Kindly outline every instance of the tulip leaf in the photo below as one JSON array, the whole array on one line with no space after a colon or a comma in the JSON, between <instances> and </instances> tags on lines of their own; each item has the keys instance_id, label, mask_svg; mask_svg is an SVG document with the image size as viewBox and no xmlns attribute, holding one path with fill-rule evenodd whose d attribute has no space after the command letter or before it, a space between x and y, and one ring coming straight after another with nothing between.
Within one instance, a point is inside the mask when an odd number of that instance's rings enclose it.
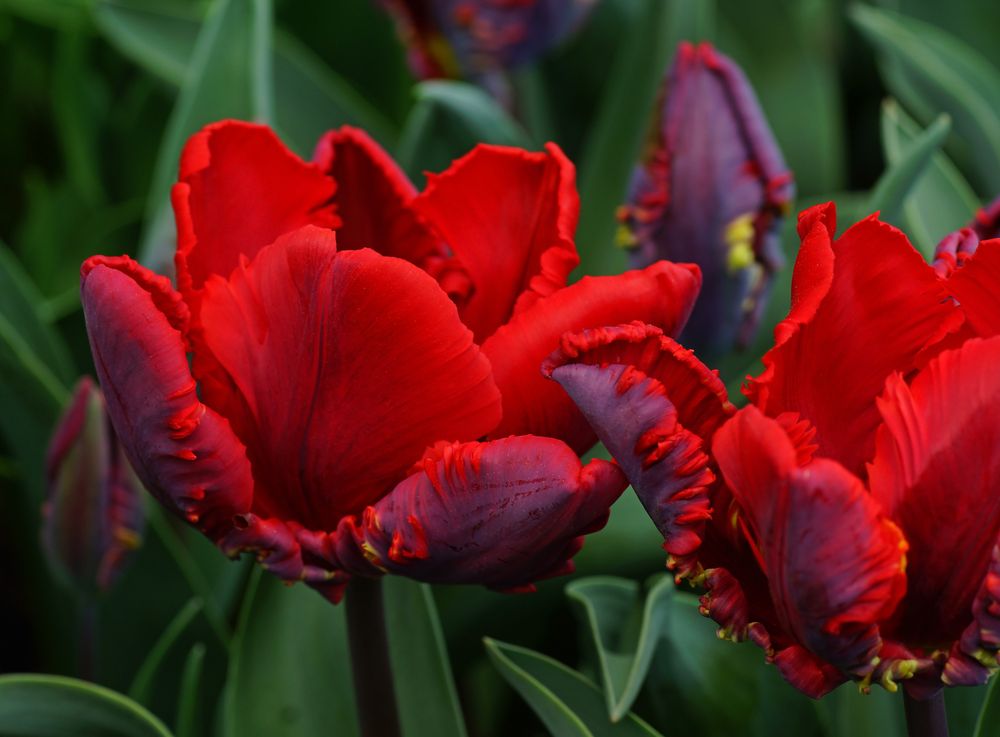
<instances>
[{"instance_id":1,"label":"tulip leaf","mask_svg":"<svg viewBox=\"0 0 1000 737\"><path fill-rule=\"evenodd\" d=\"M620 45L594 125L588 136L580 164L579 188L581 199L581 214L577 238L583 272L590 274L620 273L625 268L625 253L614 246L615 212L626 196L629 179L639 156L642 142L650 126L652 109L667 62L679 38L687 35L674 20L675 2L660 0L640 0L629 31L623 37L629 40ZM687 0L678 0L688 8Z\"/></svg>"},{"instance_id":2,"label":"tulip leaf","mask_svg":"<svg viewBox=\"0 0 1000 737\"><path fill-rule=\"evenodd\" d=\"M1000 688L997 684L1000 680L995 673L991 679L977 719L973 737L993 737L996 733L996 726L1000 721Z\"/></svg>"},{"instance_id":3,"label":"tulip leaf","mask_svg":"<svg viewBox=\"0 0 1000 737\"><path fill-rule=\"evenodd\" d=\"M983 184L993 191L1000 191L1000 72L977 52L959 40L931 25L890 11L857 4L850 10L851 17L864 34L897 66L886 80L890 85L902 75L910 84L891 89L895 96L911 108L946 112L953 118L956 133L969 145L970 164L976 167Z\"/></svg>"},{"instance_id":4,"label":"tulip leaf","mask_svg":"<svg viewBox=\"0 0 1000 737\"><path fill-rule=\"evenodd\" d=\"M170 223L169 192L176 173L180 153L186 140L202 126L223 118L235 118L268 122L272 105L271 99L270 38L271 8L270 0L213 0L198 36L182 86L166 129L155 167L146 214L146 228L140 252L140 261L157 271L170 272L174 245Z\"/></svg>"},{"instance_id":5,"label":"tulip leaf","mask_svg":"<svg viewBox=\"0 0 1000 737\"><path fill-rule=\"evenodd\" d=\"M591 681L579 673L546 656L528 649L485 638L484 643L491 660L504 678L526 701L554 737L657 737L658 732L632 713L628 713L618 722L610 721L603 704L600 689Z\"/></svg>"},{"instance_id":6,"label":"tulip leaf","mask_svg":"<svg viewBox=\"0 0 1000 737\"><path fill-rule=\"evenodd\" d=\"M893 694L881 689L872 689L871 694L860 694L856 683L850 682L843 685L816 704L826 719L827 733L832 737L904 737L907 733L900 702L900 694Z\"/></svg>"},{"instance_id":7,"label":"tulip leaf","mask_svg":"<svg viewBox=\"0 0 1000 737\"><path fill-rule=\"evenodd\" d=\"M27 674L0 676L0 733L8 737L170 737L170 732L157 718L140 705L113 691L84 681L57 676Z\"/></svg>"},{"instance_id":8,"label":"tulip leaf","mask_svg":"<svg viewBox=\"0 0 1000 737\"><path fill-rule=\"evenodd\" d=\"M286 586L275 577L255 568L248 586L234 641L223 706L224 729L221 734L231 737L260 734L272 737L329 737L332 725L337 725L337 737L356 737L359 733L354 704L344 611L343 606L334 606L303 585Z\"/></svg>"},{"instance_id":9,"label":"tulip leaf","mask_svg":"<svg viewBox=\"0 0 1000 737\"><path fill-rule=\"evenodd\" d=\"M319 136L328 129L344 123L360 126L384 143L393 143L398 132L392 124L345 81L294 36L275 28L274 35L274 125L289 144L302 155L309 155ZM187 6L170 0L150 4L144 0L99 0L94 11L95 23L106 38L125 54L151 72L176 85L183 83L201 26L201 17Z\"/></svg>"},{"instance_id":10,"label":"tulip leaf","mask_svg":"<svg viewBox=\"0 0 1000 737\"><path fill-rule=\"evenodd\" d=\"M480 142L529 148L532 144L525 130L482 90L470 84L456 81L433 80L420 83L415 88L416 102L408 116L399 140L397 158L404 170L416 181L423 171L442 171L455 159L465 154Z\"/></svg>"},{"instance_id":11,"label":"tulip leaf","mask_svg":"<svg viewBox=\"0 0 1000 737\"><path fill-rule=\"evenodd\" d=\"M191 599L179 610L150 650L136 674L128 693L129 697L139 703L149 705L154 679L166 655L172 647L196 617L204 608L204 603L202 599L196 597Z\"/></svg>"},{"instance_id":12,"label":"tulip leaf","mask_svg":"<svg viewBox=\"0 0 1000 737\"><path fill-rule=\"evenodd\" d=\"M395 690L404 737L418 737L431 733L437 737L466 737L466 731L434 599L429 586L402 577L390 576L383 579L386 625L395 680Z\"/></svg>"},{"instance_id":13,"label":"tulip leaf","mask_svg":"<svg viewBox=\"0 0 1000 737\"><path fill-rule=\"evenodd\" d=\"M925 173L915 184L905 201L901 218L903 229L922 253L931 257L938 242L947 234L969 223L978 208L978 201L971 187L944 153L939 151L933 154L930 165ZM901 161L920 133L920 128L893 100L883 103L881 124L884 155L891 167Z\"/></svg>"},{"instance_id":14,"label":"tulip leaf","mask_svg":"<svg viewBox=\"0 0 1000 737\"><path fill-rule=\"evenodd\" d=\"M934 123L907 145L895 162L891 162L872 190L868 203L868 209L872 211L881 211L881 219L898 226L902 224L903 206L908 197L930 166L934 155L938 152L950 129L950 118L946 115L941 115Z\"/></svg>"},{"instance_id":15,"label":"tulip leaf","mask_svg":"<svg viewBox=\"0 0 1000 737\"><path fill-rule=\"evenodd\" d=\"M186 657L181 680L180 696L178 702L175 730L177 737L193 737L197 734L198 722L198 701L206 651L206 646L199 642L193 646Z\"/></svg>"},{"instance_id":16,"label":"tulip leaf","mask_svg":"<svg viewBox=\"0 0 1000 737\"><path fill-rule=\"evenodd\" d=\"M566 592L589 631L595 648L609 715L616 723L628 712L639 693L667 621L674 586L669 576L663 575L654 578L643 601L637 582L622 578L599 576L576 580L566 587Z\"/></svg>"}]
</instances>

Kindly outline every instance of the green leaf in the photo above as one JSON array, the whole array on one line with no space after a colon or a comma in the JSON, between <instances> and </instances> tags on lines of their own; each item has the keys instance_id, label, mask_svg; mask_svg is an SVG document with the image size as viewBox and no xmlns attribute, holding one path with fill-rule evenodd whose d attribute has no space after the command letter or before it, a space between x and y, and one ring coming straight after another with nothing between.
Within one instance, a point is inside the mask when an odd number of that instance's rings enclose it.
<instances>
[{"instance_id":1,"label":"green leaf","mask_svg":"<svg viewBox=\"0 0 1000 737\"><path fill-rule=\"evenodd\" d=\"M903 718L902 693L891 694L879 688L875 689L869 694L860 694L856 684L849 682L840 687L817 704L826 717L828 734L832 737L904 737L907 733Z\"/></svg>"},{"instance_id":2,"label":"green leaf","mask_svg":"<svg viewBox=\"0 0 1000 737\"><path fill-rule=\"evenodd\" d=\"M404 737L420 737L425 734L440 737L466 737L466 731L433 595L428 585L395 576L387 576L382 581L385 599L386 624L395 679L395 690Z\"/></svg>"},{"instance_id":3,"label":"green leaf","mask_svg":"<svg viewBox=\"0 0 1000 737\"><path fill-rule=\"evenodd\" d=\"M903 206L908 197L929 167L933 157L939 150L950 130L950 120L947 115L940 115L935 122L902 150L897 160L889 165L872 190L868 203L868 210L881 212L881 219L900 226Z\"/></svg>"},{"instance_id":4,"label":"green leaf","mask_svg":"<svg viewBox=\"0 0 1000 737\"><path fill-rule=\"evenodd\" d=\"M997 684L1000 680L995 674L991 680L977 720L973 737L993 737L997 734L996 726L1000 721L1000 688Z\"/></svg>"},{"instance_id":5,"label":"green leaf","mask_svg":"<svg viewBox=\"0 0 1000 737\"><path fill-rule=\"evenodd\" d=\"M359 734L354 704L343 606L334 606L303 585L287 586L273 576L255 568L247 591L233 648L225 694L223 734L232 737L261 734L271 737L328 737L336 724L338 737L355 737Z\"/></svg>"},{"instance_id":6,"label":"green leaf","mask_svg":"<svg viewBox=\"0 0 1000 737\"><path fill-rule=\"evenodd\" d=\"M97 0L92 10L94 23L101 34L124 54L158 76L178 86L184 82L189 60L193 54L201 19L191 6L163 0Z\"/></svg>"},{"instance_id":7,"label":"green leaf","mask_svg":"<svg viewBox=\"0 0 1000 737\"><path fill-rule=\"evenodd\" d=\"M140 703L149 705L153 682L166 655L195 618L204 608L204 603L202 599L195 597L190 600L179 610L150 650L136 674L128 693L130 698Z\"/></svg>"},{"instance_id":8,"label":"green leaf","mask_svg":"<svg viewBox=\"0 0 1000 737\"><path fill-rule=\"evenodd\" d=\"M930 166L912 189L904 204L901 217L902 227L916 247L928 257L932 256L937 243L947 234L970 223L978 207L978 201L971 187L942 151L932 155ZM883 104L881 124L884 156L891 167L903 159L905 152L920 135L920 128L893 100L888 100Z\"/></svg>"},{"instance_id":9,"label":"green leaf","mask_svg":"<svg viewBox=\"0 0 1000 737\"><path fill-rule=\"evenodd\" d=\"M620 273L625 267L625 253L614 246L615 212L626 196L630 175L640 153L641 144L651 122L651 112L666 65L680 35L686 32L674 20L675 7L693 7L685 0L683 5L663 0L640 0L633 21L613 65L596 121L587 139L580 164L579 186L581 199L581 213L577 238L582 272L590 274Z\"/></svg>"},{"instance_id":10,"label":"green leaf","mask_svg":"<svg viewBox=\"0 0 1000 737\"><path fill-rule=\"evenodd\" d=\"M158 719L138 704L115 692L86 682L64 677L28 674L0 676L0 733L7 737L170 737L170 733Z\"/></svg>"},{"instance_id":11,"label":"green leaf","mask_svg":"<svg viewBox=\"0 0 1000 737\"><path fill-rule=\"evenodd\" d=\"M655 737L658 733L636 716L630 713L617 723L611 722L603 706L600 689L588 679L551 658L527 649L485 638L484 643L491 660L510 685L519 692L554 737Z\"/></svg>"},{"instance_id":12,"label":"green leaf","mask_svg":"<svg viewBox=\"0 0 1000 737\"><path fill-rule=\"evenodd\" d=\"M162 142L153 178L147 210L147 228L140 251L140 261L159 272L170 271L174 245L170 223L169 192L176 173L180 152L188 137L207 124L227 117L266 122L273 106L270 97L270 59L271 51L269 33L271 11L270 0L214 0L198 36L192 58Z\"/></svg>"},{"instance_id":13,"label":"green leaf","mask_svg":"<svg viewBox=\"0 0 1000 737\"><path fill-rule=\"evenodd\" d=\"M668 616L674 586L669 576L663 575L653 579L644 601L640 597L639 585L634 581L625 578L599 576L575 580L566 587L566 594L577 606L577 610L590 632L596 652L610 720L617 722L629 711L641 689Z\"/></svg>"},{"instance_id":14,"label":"green leaf","mask_svg":"<svg viewBox=\"0 0 1000 737\"><path fill-rule=\"evenodd\" d=\"M407 119L400 137L397 159L414 180L424 171L440 171L481 142L530 148L532 144L526 132L491 98L479 88L465 82L433 80L421 83L415 87L416 102Z\"/></svg>"},{"instance_id":15,"label":"green leaf","mask_svg":"<svg viewBox=\"0 0 1000 737\"><path fill-rule=\"evenodd\" d=\"M178 703L176 725L176 737L193 737L197 734L198 716L198 699L201 683L206 650L204 643L196 643L190 650L186 659L182 675L180 694Z\"/></svg>"},{"instance_id":16,"label":"green leaf","mask_svg":"<svg viewBox=\"0 0 1000 737\"><path fill-rule=\"evenodd\" d=\"M1000 191L1000 72L972 48L933 26L892 12L857 4L850 9L851 17L861 30L897 67L896 72L904 74L911 84L891 91L907 106L945 112L952 116L956 132L970 147L970 164L976 167L983 182L992 191ZM889 75L886 81L891 84L897 75Z\"/></svg>"}]
</instances>

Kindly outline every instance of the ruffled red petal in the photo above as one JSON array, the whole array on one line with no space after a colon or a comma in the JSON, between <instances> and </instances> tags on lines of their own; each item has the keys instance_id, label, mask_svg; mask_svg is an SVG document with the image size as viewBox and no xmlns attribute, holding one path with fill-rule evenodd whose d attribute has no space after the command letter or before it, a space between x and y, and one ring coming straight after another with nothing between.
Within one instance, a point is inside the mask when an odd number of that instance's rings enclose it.
<instances>
[{"instance_id":1,"label":"ruffled red petal","mask_svg":"<svg viewBox=\"0 0 1000 737\"><path fill-rule=\"evenodd\" d=\"M868 469L872 494L903 530L910 545L909 562L910 582L900 621L893 627L892 636L903 642L942 647L959 638L972 619L973 603L989 570L992 552L1000 532L1000 496L996 493L1000 472L1000 336L985 340L973 339L960 348L939 354L908 385L899 374L892 376L877 404L885 423L878 431L875 459Z\"/></svg>"},{"instance_id":2,"label":"ruffled red petal","mask_svg":"<svg viewBox=\"0 0 1000 737\"><path fill-rule=\"evenodd\" d=\"M422 467L358 518L344 519L337 531L339 561L353 572L370 575L385 571L435 583L476 583L503 590L529 590L536 581L573 571L571 559L582 545L582 536L602 528L610 507L628 485L616 464L595 459L584 467L573 450L555 439L523 436L483 443L452 444L438 448L423 461Z\"/></svg>"},{"instance_id":3,"label":"ruffled red petal","mask_svg":"<svg viewBox=\"0 0 1000 737\"><path fill-rule=\"evenodd\" d=\"M982 337L989 337L1000 334L1000 239L982 241L973 255L965 260L963 265L955 271L947 281L946 288L956 299L966 319L976 333Z\"/></svg>"},{"instance_id":4,"label":"ruffled red petal","mask_svg":"<svg viewBox=\"0 0 1000 737\"><path fill-rule=\"evenodd\" d=\"M700 287L700 273L696 266L659 262L641 271L632 271L613 277L588 277L537 302L531 307L520 312L485 343L482 348L490 360L503 400L503 420L490 437L502 437L513 434L536 434L562 439L580 454L596 443L596 436L564 390L542 376L541 364L558 346L563 333L636 320L654 325L668 335L676 335L684 325Z\"/></svg>"},{"instance_id":5,"label":"ruffled red petal","mask_svg":"<svg viewBox=\"0 0 1000 737\"><path fill-rule=\"evenodd\" d=\"M621 464L630 482L665 540L664 547L673 558L690 556L700 546L706 521L711 517L710 492L715 477L704 449L719 425L734 411L717 373L708 369L686 350L653 326L636 323L610 328L601 328L563 336L559 350L546 360L543 371L563 387L616 460Z\"/></svg>"},{"instance_id":6,"label":"ruffled red petal","mask_svg":"<svg viewBox=\"0 0 1000 737\"><path fill-rule=\"evenodd\" d=\"M212 398L226 407L237 433L246 443L258 485L254 511L263 516L294 520L311 529L334 529L341 516L362 510L402 479L428 446L441 439L469 439L484 436L499 420L500 400L486 360L459 319L455 307L429 275L403 260L383 257L367 249L337 253L332 232L309 226L283 237L235 270L228 282L216 276L205 283L201 313L203 341L231 379L235 396Z\"/></svg>"},{"instance_id":7,"label":"ruffled red petal","mask_svg":"<svg viewBox=\"0 0 1000 737\"><path fill-rule=\"evenodd\" d=\"M81 273L81 294L94 361L114 428L131 463L147 489L166 506L216 539L230 527L232 515L249 510L253 492L253 483L245 449L233 433L228 422L198 400L178 325L187 311L165 278L156 276L128 258L95 257L84 263Z\"/></svg>"},{"instance_id":8,"label":"ruffled red petal","mask_svg":"<svg viewBox=\"0 0 1000 737\"><path fill-rule=\"evenodd\" d=\"M337 228L337 243L340 250L370 248L383 255L402 258L422 267L432 258L446 255L442 245L429 226L410 205L416 194L414 186L388 154L362 130L343 125L340 129L326 133L319 141L313 159L322 171L332 176L337 185L334 201L341 223Z\"/></svg>"},{"instance_id":9,"label":"ruffled red petal","mask_svg":"<svg viewBox=\"0 0 1000 737\"><path fill-rule=\"evenodd\" d=\"M831 241L833 207L803 212L805 236L793 277L790 315L775 329L776 346L764 356L765 371L748 386L748 394L757 406L773 417L789 410L809 419L818 430L819 452L842 463L851 472L861 476L874 451L874 435L879 419L874 400L892 371L908 371L918 365L921 351L961 325L961 317L938 278L901 232L872 216L851 227L834 245Z\"/></svg>"},{"instance_id":10,"label":"ruffled red petal","mask_svg":"<svg viewBox=\"0 0 1000 737\"><path fill-rule=\"evenodd\" d=\"M775 649L775 660L809 665L810 671L789 680L813 685L824 670L813 671L814 660L804 661L800 652L782 653L788 647L802 646L817 658L854 677L865 677L873 671L881 641L878 625L892 613L906 589L904 569L906 544L898 528L885 517L859 480L835 462L821 458L799 467L796 449L781 424L748 406L721 427L714 437L713 450L723 476L739 507L740 519L766 577L781 629L766 636Z\"/></svg>"},{"instance_id":11,"label":"ruffled red petal","mask_svg":"<svg viewBox=\"0 0 1000 737\"><path fill-rule=\"evenodd\" d=\"M209 276L215 274L227 278L242 256L251 260L257 252L283 234L308 224L332 229L339 223L332 204L335 187L333 180L324 174L317 165L305 162L289 151L267 126L229 120L209 125L189 139L181 156L179 178L172 193L177 229L176 269L179 289L188 299L190 291L200 289Z\"/></svg>"},{"instance_id":12,"label":"ruffled red petal","mask_svg":"<svg viewBox=\"0 0 1000 737\"><path fill-rule=\"evenodd\" d=\"M573 165L555 144L548 144L544 153L533 153L511 148L481 144L440 175L429 175L427 187L414 201L414 207L435 226L471 278L474 291L460 306L463 320L480 344L515 314L564 286L569 274L579 262L573 239L579 210Z\"/></svg>"}]
</instances>

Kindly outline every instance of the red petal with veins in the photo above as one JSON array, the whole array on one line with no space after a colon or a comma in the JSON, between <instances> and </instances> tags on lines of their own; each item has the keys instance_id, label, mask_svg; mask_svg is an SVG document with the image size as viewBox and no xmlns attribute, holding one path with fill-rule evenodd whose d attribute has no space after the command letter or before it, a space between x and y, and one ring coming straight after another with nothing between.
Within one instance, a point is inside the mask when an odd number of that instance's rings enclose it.
<instances>
[{"instance_id":1,"label":"red petal with veins","mask_svg":"<svg viewBox=\"0 0 1000 737\"><path fill-rule=\"evenodd\" d=\"M249 509L254 488L245 450L226 420L199 402L178 327L187 315L182 302L164 277L158 277L126 257L110 258L98 256L88 260L82 267L81 294L93 356L112 423L131 464L147 489L172 511L187 519L215 539L231 527L231 516Z\"/></svg>"},{"instance_id":2,"label":"red petal with veins","mask_svg":"<svg viewBox=\"0 0 1000 737\"><path fill-rule=\"evenodd\" d=\"M362 130L344 126L337 130L326 133L319 141L313 159L322 171L330 175L337 184L334 203L342 223L337 228L337 243L340 250L370 248L383 255L399 257L424 268L428 258L445 256L442 245L429 226L409 205L416 195L414 186L387 153Z\"/></svg>"},{"instance_id":3,"label":"red petal with veins","mask_svg":"<svg viewBox=\"0 0 1000 737\"><path fill-rule=\"evenodd\" d=\"M439 448L423 461L421 470L411 475L360 517L344 519L337 531L339 558L349 570L368 575L382 570L436 583L478 583L502 590L524 590L539 580L572 572L571 558L581 548L582 536L604 527L610 507L628 485L616 464L596 459L583 467L575 453L558 440L523 435L485 443L452 444Z\"/></svg>"},{"instance_id":4,"label":"red petal with veins","mask_svg":"<svg viewBox=\"0 0 1000 737\"><path fill-rule=\"evenodd\" d=\"M796 450L783 427L751 406L740 411L717 432L712 446L723 476L738 505L745 532L766 577L782 631L769 633L779 662L808 664L811 672L816 659L803 660L800 653L782 654L786 648L801 646L817 658L856 678L872 673L880 646L879 624L892 613L906 589L904 566L906 545L898 528L881 514L879 507L858 479L834 461L821 458L799 467ZM819 684L816 671L787 678L794 683Z\"/></svg>"},{"instance_id":5,"label":"red petal with veins","mask_svg":"<svg viewBox=\"0 0 1000 737\"><path fill-rule=\"evenodd\" d=\"M177 231L176 269L179 289L188 299L190 291L200 289L208 277L214 274L227 278L243 256L251 260L259 250L284 234L307 224L330 228L340 223L331 205L336 184L317 165L304 162L287 148L268 127L239 121L223 121L206 127L189 139L181 156L179 179L172 192Z\"/></svg>"},{"instance_id":6,"label":"red petal with veins","mask_svg":"<svg viewBox=\"0 0 1000 737\"><path fill-rule=\"evenodd\" d=\"M1000 476L1000 371L1000 336L985 340L973 339L960 348L939 354L907 385L899 374L892 376L877 404L885 423L878 431L875 458L868 471L873 495L902 529L910 545L909 562L910 582L900 621L892 629L893 638L942 648L958 638L973 619L973 603L989 570L992 552L1000 532L1000 495L996 494Z\"/></svg>"},{"instance_id":7,"label":"red petal with veins","mask_svg":"<svg viewBox=\"0 0 1000 737\"><path fill-rule=\"evenodd\" d=\"M564 333L637 320L654 325L668 335L676 335L684 325L698 292L700 278L697 266L659 262L641 271L632 271L613 277L588 277L537 302L531 307L520 312L485 343L482 348L490 360L503 400L503 419L490 437L502 437L512 434L537 434L562 439L579 453L586 452L596 441L596 436L564 390L543 377L540 367L545 359L557 348Z\"/></svg>"},{"instance_id":8,"label":"red petal with veins","mask_svg":"<svg viewBox=\"0 0 1000 737\"><path fill-rule=\"evenodd\" d=\"M403 260L383 257L367 249L337 253L331 232L309 226L283 237L236 270L228 281L215 277L206 282L201 309L203 340L231 379L235 397L214 398L227 407L236 432L246 443L258 485L254 512L297 522L310 529L333 530L341 517L377 500L407 473L426 447L441 439L472 439L486 434L499 420L500 402L487 360L472 342L472 335L460 322L454 305L427 274Z\"/></svg>"},{"instance_id":9,"label":"red petal with veins","mask_svg":"<svg viewBox=\"0 0 1000 737\"><path fill-rule=\"evenodd\" d=\"M954 296L972 329L981 337L989 337L1000 334L1000 275L1000 239L979 242L976 252L946 281L946 289Z\"/></svg>"},{"instance_id":10,"label":"red petal with veins","mask_svg":"<svg viewBox=\"0 0 1000 737\"><path fill-rule=\"evenodd\" d=\"M793 303L788 317L775 329L776 345L764 358L765 371L750 384L748 392L755 404L772 417L790 410L810 420L818 431L819 453L838 460L850 471L862 477L874 450L874 434L880 420L874 402L890 372L916 368L922 350L959 326L961 319L942 283L901 232L872 216L853 226L832 245L829 240L832 210L804 212L815 221L808 229L793 277Z\"/></svg>"},{"instance_id":11,"label":"red petal with veins","mask_svg":"<svg viewBox=\"0 0 1000 737\"><path fill-rule=\"evenodd\" d=\"M477 343L481 343L515 314L564 286L569 273L580 263L573 240L579 209L574 167L557 146L548 143L545 153L532 153L513 148L479 145L440 175L429 175L428 187L414 200L414 207L435 226L471 278L474 291L461 307L462 320L472 329Z\"/></svg>"}]
</instances>

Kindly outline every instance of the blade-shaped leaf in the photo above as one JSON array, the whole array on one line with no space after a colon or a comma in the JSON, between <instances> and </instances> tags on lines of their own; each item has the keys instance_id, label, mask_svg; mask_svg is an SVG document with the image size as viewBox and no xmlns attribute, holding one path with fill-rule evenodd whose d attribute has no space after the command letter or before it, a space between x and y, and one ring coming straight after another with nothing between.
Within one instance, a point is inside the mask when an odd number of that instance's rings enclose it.
<instances>
[{"instance_id":1,"label":"blade-shaped leaf","mask_svg":"<svg viewBox=\"0 0 1000 737\"><path fill-rule=\"evenodd\" d=\"M613 244L616 225L615 214L617 207L624 201L631 172L639 156L642 141L649 127L651 110L668 60L678 39L688 33L673 22L676 3L663 0L641 0L626 42L621 44L596 120L586 142L580 165L581 214L577 237L582 271L589 274L620 273L625 267L625 254ZM691 7L687 0L679 0L680 8Z\"/></svg>"},{"instance_id":2,"label":"blade-shaped leaf","mask_svg":"<svg viewBox=\"0 0 1000 737\"><path fill-rule=\"evenodd\" d=\"M930 166L933 157L939 150L950 130L950 118L946 115L940 115L935 122L907 145L895 162L891 162L872 190L868 203L868 209L873 211L880 210L882 219L896 225L902 225L903 205Z\"/></svg>"},{"instance_id":3,"label":"blade-shaped leaf","mask_svg":"<svg viewBox=\"0 0 1000 737\"><path fill-rule=\"evenodd\" d=\"M275 577L255 569L248 587L234 643L225 695L223 734L232 737L261 734L271 737L329 737L332 725L337 725L337 737L358 737L358 727L355 712L343 606L334 606L303 585L285 586Z\"/></svg>"},{"instance_id":4,"label":"blade-shaped leaf","mask_svg":"<svg viewBox=\"0 0 1000 737\"><path fill-rule=\"evenodd\" d=\"M188 653L182 674L180 694L177 711L176 726L176 737L193 737L197 734L199 697L201 683L206 650L205 644L199 642L194 645Z\"/></svg>"},{"instance_id":5,"label":"blade-shaped leaf","mask_svg":"<svg viewBox=\"0 0 1000 737\"><path fill-rule=\"evenodd\" d=\"M990 683L977 720L973 737L993 737L996 733L996 726L1000 721L1000 687L996 684L1000 681L995 674Z\"/></svg>"},{"instance_id":6,"label":"blade-shaped leaf","mask_svg":"<svg viewBox=\"0 0 1000 737\"><path fill-rule=\"evenodd\" d=\"M859 4L851 7L851 17L868 39L898 66L897 71L906 75L911 85L891 91L907 106L946 112L953 117L956 132L969 144L972 165L977 167L982 182L993 191L1000 191L1000 72L973 49L935 27L893 12ZM907 96L919 95L912 106ZM885 80L891 84L895 75Z\"/></svg>"},{"instance_id":7,"label":"blade-shaped leaf","mask_svg":"<svg viewBox=\"0 0 1000 737\"><path fill-rule=\"evenodd\" d=\"M176 173L181 148L189 136L208 123L225 118L237 118L267 122L267 115L273 106L269 98L271 49L269 32L271 13L270 0L214 0L199 33L182 87L162 141L148 201L146 230L140 252L140 260L156 271L170 272L173 246L168 195Z\"/></svg>"},{"instance_id":8,"label":"blade-shaped leaf","mask_svg":"<svg viewBox=\"0 0 1000 737\"><path fill-rule=\"evenodd\" d=\"M913 187L905 201L901 216L901 226L920 251L931 257L937 243L947 234L969 223L978 207L978 202L972 188L944 153L939 151L932 156L930 166ZM890 166L894 166L904 158L905 153L920 135L920 128L893 100L883 103L881 123L884 155Z\"/></svg>"},{"instance_id":9,"label":"blade-shaped leaf","mask_svg":"<svg viewBox=\"0 0 1000 737\"><path fill-rule=\"evenodd\" d=\"M554 737L655 737L659 733L631 712L616 724L610 721L603 705L600 690L593 682L562 664L542 654L523 648L486 638L484 644L493 663L512 687L519 692Z\"/></svg>"},{"instance_id":10,"label":"blade-shaped leaf","mask_svg":"<svg viewBox=\"0 0 1000 737\"><path fill-rule=\"evenodd\" d=\"M192 598L180 609L151 649L137 672L129 691L129 697L138 702L148 705L152 687L156 674L166 655L174 644L204 607L203 601L199 598Z\"/></svg>"},{"instance_id":11,"label":"blade-shaped leaf","mask_svg":"<svg viewBox=\"0 0 1000 737\"><path fill-rule=\"evenodd\" d=\"M402 167L415 179L424 171L440 171L447 167L452 160L466 153L480 142L525 147L532 147L528 135L497 103L479 88L465 82L434 80L421 83L415 88L416 102L407 119L400 137L397 157Z\"/></svg>"},{"instance_id":12,"label":"blade-shaped leaf","mask_svg":"<svg viewBox=\"0 0 1000 737\"><path fill-rule=\"evenodd\" d=\"M170 737L170 732L158 719L138 704L111 690L80 680L55 676L28 674L0 676L0 734L11 737Z\"/></svg>"},{"instance_id":13,"label":"blade-shaped leaf","mask_svg":"<svg viewBox=\"0 0 1000 737\"><path fill-rule=\"evenodd\" d=\"M600 576L576 580L566 587L566 595L577 604L577 610L590 633L596 652L609 715L613 721L619 721L630 709L641 689L668 616L673 588L670 576L662 575L654 578L643 601L637 583L628 579Z\"/></svg>"},{"instance_id":14,"label":"blade-shaped leaf","mask_svg":"<svg viewBox=\"0 0 1000 737\"><path fill-rule=\"evenodd\" d=\"M395 690L404 737L419 737L432 734L436 737L465 737L466 731L434 599L429 586L401 577L390 576L383 579L385 602L386 624L395 679Z\"/></svg>"}]
</instances>

